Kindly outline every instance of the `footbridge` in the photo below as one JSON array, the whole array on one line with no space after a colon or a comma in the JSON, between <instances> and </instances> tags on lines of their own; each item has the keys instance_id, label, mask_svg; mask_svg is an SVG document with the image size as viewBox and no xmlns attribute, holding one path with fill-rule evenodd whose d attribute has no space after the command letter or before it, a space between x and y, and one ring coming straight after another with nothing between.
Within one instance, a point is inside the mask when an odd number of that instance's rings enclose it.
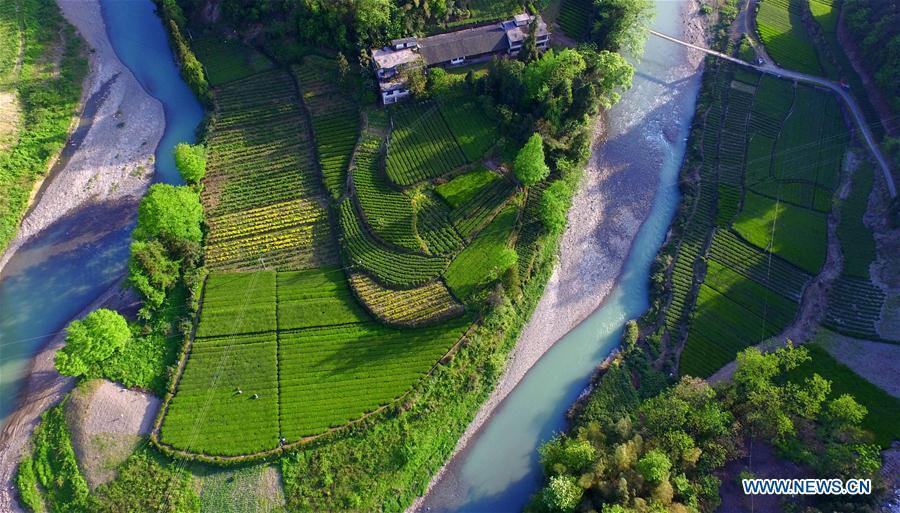
<instances>
[{"instance_id":1,"label":"footbridge","mask_svg":"<svg viewBox=\"0 0 900 513\"><path fill-rule=\"evenodd\" d=\"M811 75L781 68L772 62L765 62L759 65L742 60L714 50L693 44L652 29L648 32L657 37L717 57L742 66L748 67L760 72L829 89L840 97L847 106L854 119L857 128L862 135L871 153L881 168L891 197L896 197L897 193L890 167L875 139L858 105L852 95L838 83L819 76Z\"/></svg>"}]
</instances>

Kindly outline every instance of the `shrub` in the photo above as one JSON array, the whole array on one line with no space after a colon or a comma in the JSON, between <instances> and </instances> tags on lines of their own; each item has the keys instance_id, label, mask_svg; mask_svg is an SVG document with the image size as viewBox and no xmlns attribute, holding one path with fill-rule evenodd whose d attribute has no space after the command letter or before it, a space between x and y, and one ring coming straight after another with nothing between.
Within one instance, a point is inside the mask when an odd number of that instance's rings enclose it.
<instances>
[{"instance_id":1,"label":"shrub","mask_svg":"<svg viewBox=\"0 0 900 513\"><path fill-rule=\"evenodd\" d=\"M564 181L554 181L544 192L541 196L539 213L541 221L550 232L556 234L561 233L565 229L567 222L568 207L570 200L569 187Z\"/></svg>"},{"instance_id":2,"label":"shrub","mask_svg":"<svg viewBox=\"0 0 900 513\"><path fill-rule=\"evenodd\" d=\"M203 211L198 194L186 187L178 187L166 184L154 184L139 206L137 226L134 231L133 236L136 240L146 240L162 236L199 242L202 237L201 224L203 217Z\"/></svg>"},{"instance_id":3,"label":"shrub","mask_svg":"<svg viewBox=\"0 0 900 513\"><path fill-rule=\"evenodd\" d=\"M99 309L90 313L82 320L73 321L68 327L65 346L56 353L56 367L61 374L72 376L79 376L86 373L90 368L108 358L121 349L131 340L131 332L125 319L119 313L106 309Z\"/></svg>"},{"instance_id":4,"label":"shrub","mask_svg":"<svg viewBox=\"0 0 900 513\"><path fill-rule=\"evenodd\" d=\"M514 164L514 170L516 178L526 186L533 185L543 180L548 176L550 171L545 161L543 145L543 139L539 133L534 133L516 156Z\"/></svg>"},{"instance_id":5,"label":"shrub","mask_svg":"<svg viewBox=\"0 0 900 513\"><path fill-rule=\"evenodd\" d=\"M175 147L174 154L177 167L183 179L190 184L197 184L205 177L207 157L206 152L204 145L192 145L185 143L180 143Z\"/></svg>"}]
</instances>

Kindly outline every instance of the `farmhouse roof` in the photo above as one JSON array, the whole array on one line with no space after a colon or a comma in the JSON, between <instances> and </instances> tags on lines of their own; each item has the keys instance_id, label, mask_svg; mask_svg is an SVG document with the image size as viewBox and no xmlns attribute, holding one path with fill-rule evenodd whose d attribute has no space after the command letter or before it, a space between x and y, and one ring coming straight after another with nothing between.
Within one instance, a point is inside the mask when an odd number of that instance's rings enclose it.
<instances>
[{"instance_id":1,"label":"farmhouse roof","mask_svg":"<svg viewBox=\"0 0 900 513\"><path fill-rule=\"evenodd\" d=\"M427 37L419 40L419 51L428 65L436 64L452 60L452 59L502 51L507 49L506 32L500 23Z\"/></svg>"},{"instance_id":2,"label":"farmhouse roof","mask_svg":"<svg viewBox=\"0 0 900 513\"><path fill-rule=\"evenodd\" d=\"M377 49L373 51L373 58L379 68L388 69L394 68L400 65L413 63L419 58L419 54L413 49L409 48L398 50L394 50L390 48L385 48L381 49Z\"/></svg>"},{"instance_id":3,"label":"farmhouse roof","mask_svg":"<svg viewBox=\"0 0 900 513\"><path fill-rule=\"evenodd\" d=\"M507 28L506 33L509 40L510 44L523 41L527 38L530 29L531 17L525 25L518 23L514 24L506 22L513 26ZM541 17L537 17L537 32L536 37L539 38L550 34L546 24Z\"/></svg>"}]
</instances>

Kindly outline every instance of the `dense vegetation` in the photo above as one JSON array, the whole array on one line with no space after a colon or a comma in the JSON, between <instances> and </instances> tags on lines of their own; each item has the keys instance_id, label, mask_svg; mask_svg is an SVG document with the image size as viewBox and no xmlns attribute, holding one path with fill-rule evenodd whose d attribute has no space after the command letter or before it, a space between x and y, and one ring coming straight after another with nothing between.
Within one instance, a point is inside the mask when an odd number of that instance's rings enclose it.
<instances>
[{"instance_id":1,"label":"dense vegetation","mask_svg":"<svg viewBox=\"0 0 900 513\"><path fill-rule=\"evenodd\" d=\"M80 98L82 80L88 70L81 40L63 18L56 4L35 0L2 0L0 5L0 112L4 118L0 120L0 252L4 249L13 237L25 212L35 182L47 173L48 164L58 155L64 145Z\"/></svg>"},{"instance_id":2,"label":"dense vegetation","mask_svg":"<svg viewBox=\"0 0 900 513\"><path fill-rule=\"evenodd\" d=\"M896 1L866 0L843 0L842 5L845 25L860 51L861 62L871 74L895 113L900 111L900 12Z\"/></svg>"}]
</instances>

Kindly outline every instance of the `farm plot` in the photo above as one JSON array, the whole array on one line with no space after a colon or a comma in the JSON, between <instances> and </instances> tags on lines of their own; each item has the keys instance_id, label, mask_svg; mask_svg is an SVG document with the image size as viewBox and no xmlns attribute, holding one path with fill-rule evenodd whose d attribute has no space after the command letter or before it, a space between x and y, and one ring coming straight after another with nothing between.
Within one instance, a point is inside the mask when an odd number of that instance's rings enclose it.
<instances>
[{"instance_id":1,"label":"farm plot","mask_svg":"<svg viewBox=\"0 0 900 513\"><path fill-rule=\"evenodd\" d=\"M734 219L738 211L742 193L744 165L747 143L747 132L750 110L754 98L753 93L738 87L734 81L729 87L727 104L719 136L718 159L718 194L717 225L722 226L728 226Z\"/></svg>"},{"instance_id":2,"label":"farm plot","mask_svg":"<svg viewBox=\"0 0 900 513\"><path fill-rule=\"evenodd\" d=\"M399 288L410 288L424 284L438 277L447 266L448 260L442 257L396 251L386 248L367 232L359 217L351 199L347 197L340 205L340 223L342 230L342 242L347 255L353 263L371 272L386 285Z\"/></svg>"},{"instance_id":3,"label":"farm plot","mask_svg":"<svg viewBox=\"0 0 900 513\"><path fill-rule=\"evenodd\" d=\"M304 328L365 322L370 320L354 299L342 269L336 267L296 272L282 272L277 274L278 320L278 330L287 330Z\"/></svg>"},{"instance_id":4,"label":"farm plot","mask_svg":"<svg viewBox=\"0 0 900 513\"><path fill-rule=\"evenodd\" d=\"M840 223L837 229L837 234L840 241L844 264L843 274L868 280L870 276L869 267L876 257L876 250L874 238L871 229L865 225L864 220L872 187L873 177L873 170L869 162L860 162L853 175L850 195L841 205Z\"/></svg>"},{"instance_id":5,"label":"farm plot","mask_svg":"<svg viewBox=\"0 0 900 513\"><path fill-rule=\"evenodd\" d=\"M859 338L874 340L880 340L876 327L880 319L885 299L885 294L880 288L872 284L870 280L843 275L834 282L828 294L828 306L824 323L826 327L843 334Z\"/></svg>"},{"instance_id":6,"label":"farm plot","mask_svg":"<svg viewBox=\"0 0 900 513\"><path fill-rule=\"evenodd\" d=\"M161 442L194 453L213 455L239 455L277 448L279 437L276 334L269 333L203 338L194 340L190 356L169 407L160 432Z\"/></svg>"},{"instance_id":7,"label":"farm plot","mask_svg":"<svg viewBox=\"0 0 900 513\"><path fill-rule=\"evenodd\" d=\"M435 188L435 192L449 204L452 208L457 208L464 204L473 200L482 189L500 180L501 176L486 168L482 167L473 171L463 174L444 184L439 185Z\"/></svg>"},{"instance_id":8,"label":"farm plot","mask_svg":"<svg viewBox=\"0 0 900 513\"><path fill-rule=\"evenodd\" d=\"M762 0L756 14L756 21L760 37L764 44L769 55L782 67L817 75L822 75L822 71L812 38L804 26L801 16L802 2L808 0Z\"/></svg>"},{"instance_id":9,"label":"farm plot","mask_svg":"<svg viewBox=\"0 0 900 513\"><path fill-rule=\"evenodd\" d=\"M248 77L254 74L271 69L274 65L265 56L248 46L238 39L229 39L216 35L204 35L193 39L192 46L197 58L202 62L208 80L211 85L216 86L232 81Z\"/></svg>"},{"instance_id":10,"label":"farm plot","mask_svg":"<svg viewBox=\"0 0 900 513\"><path fill-rule=\"evenodd\" d=\"M356 295L365 307L376 317L387 324L399 326L422 326L434 324L460 315L464 312L464 306L454 299L442 281L436 281L418 288L403 290L397 290L384 287L364 273L353 273L350 277L350 283Z\"/></svg>"},{"instance_id":11,"label":"farm plot","mask_svg":"<svg viewBox=\"0 0 900 513\"><path fill-rule=\"evenodd\" d=\"M826 215L752 193L748 193L745 198L744 207L734 225L736 232L753 245L775 254L811 274L817 274L824 263L826 246Z\"/></svg>"},{"instance_id":12,"label":"farm plot","mask_svg":"<svg viewBox=\"0 0 900 513\"><path fill-rule=\"evenodd\" d=\"M546 181L529 187L525 204L523 210L516 239L515 248L518 259L519 280L523 283L530 279L535 258L541 246L539 242L546 232L539 212L542 195L547 186Z\"/></svg>"},{"instance_id":13,"label":"farm plot","mask_svg":"<svg viewBox=\"0 0 900 513\"><path fill-rule=\"evenodd\" d=\"M562 0L559 15L557 21L560 27L567 36L578 41L586 39L589 34L593 20L593 12L594 6L592 0Z\"/></svg>"},{"instance_id":14,"label":"farm plot","mask_svg":"<svg viewBox=\"0 0 900 513\"><path fill-rule=\"evenodd\" d=\"M313 56L305 58L302 65L293 67L293 71L302 93L303 100L309 112L315 136L320 166L326 187L336 200L344 192L347 169L359 135L359 113L357 105L349 94L338 86L336 61Z\"/></svg>"},{"instance_id":15,"label":"farm plot","mask_svg":"<svg viewBox=\"0 0 900 513\"><path fill-rule=\"evenodd\" d=\"M482 106L473 101L466 101L462 98L455 98L449 101L440 104L440 110L443 117L446 122L468 161L473 162L483 157L499 138L497 121L490 118Z\"/></svg>"},{"instance_id":16,"label":"farm plot","mask_svg":"<svg viewBox=\"0 0 900 513\"><path fill-rule=\"evenodd\" d=\"M382 138L373 136L364 136L356 150L355 161L356 165L352 173L355 196L364 215L365 221L375 234L386 242L414 251L422 250L422 245L417 236L415 228L415 215L411 199L402 192L393 189L391 184L384 175L381 167L382 157Z\"/></svg>"},{"instance_id":17,"label":"farm plot","mask_svg":"<svg viewBox=\"0 0 900 513\"><path fill-rule=\"evenodd\" d=\"M509 246L509 240L517 219L517 209L511 206L504 209L453 261L447 270L445 277L447 284L456 296L464 300L471 297L486 284L499 276L508 267L516 264L515 260L510 263L509 258L516 258L515 252Z\"/></svg>"},{"instance_id":18,"label":"farm plot","mask_svg":"<svg viewBox=\"0 0 900 513\"><path fill-rule=\"evenodd\" d=\"M399 329L371 323L315 328L280 333L279 354L281 373L281 414L282 436L290 440L297 440L347 423L392 402L407 391L433 367L436 363L460 338L471 321L464 317L434 327L414 329Z\"/></svg>"},{"instance_id":19,"label":"farm plot","mask_svg":"<svg viewBox=\"0 0 900 513\"><path fill-rule=\"evenodd\" d=\"M508 202L515 192L515 188L508 180L502 179L487 183L479 189L465 201L451 211L450 218L457 231L462 237L469 239L474 235Z\"/></svg>"},{"instance_id":20,"label":"farm plot","mask_svg":"<svg viewBox=\"0 0 900 513\"><path fill-rule=\"evenodd\" d=\"M224 271L229 270L272 269L279 270L312 268L337 262L337 252L328 221L327 213L319 203L302 199L296 199L267 206L223 215L209 219L210 232L206 245L206 264L212 270Z\"/></svg>"},{"instance_id":21,"label":"farm plot","mask_svg":"<svg viewBox=\"0 0 900 513\"><path fill-rule=\"evenodd\" d=\"M444 202L429 192L425 192L418 200L417 222L416 226L418 235L427 248L429 253L444 255L454 252L464 243L463 238L457 231L451 220L451 211Z\"/></svg>"},{"instance_id":22,"label":"farm plot","mask_svg":"<svg viewBox=\"0 0 900 513\"><path fill-rule=\"evenodd\" d=\"M393 116L393 128L389 144L386 167L388 176L396 185L407 186L443 175L467 163L466 157L443 118L437 105L433 104L414 104L400 107Z\"/></svg>"},{"instance_id":23,"label":"farm plot","mask_svg":"<svg viewBox=\"0 0 900 513\"><path fill-rule=\"evenodd\" d=\"M229 83L216 90L215 98L218 117L208 141L209 159L202 197L207 216L213 218L217 216L298 198L315 196L318 192L308 137L308 127L299 107L293 83L287 74L277 71L271 71Z\"/></svg>"},{"instance_id":24,"label":"farm plot","mask_svg":"<svg viewBox=\"0 0 900 513\"><path fill-rule=\"evenodd\" d=\"M201 337L225 336L276 330L276 289L275 272L267 271L259 271L252 273L213 273L207 279L203 295L203 302L196 336Z\"/></svg>"}]
</instances>

